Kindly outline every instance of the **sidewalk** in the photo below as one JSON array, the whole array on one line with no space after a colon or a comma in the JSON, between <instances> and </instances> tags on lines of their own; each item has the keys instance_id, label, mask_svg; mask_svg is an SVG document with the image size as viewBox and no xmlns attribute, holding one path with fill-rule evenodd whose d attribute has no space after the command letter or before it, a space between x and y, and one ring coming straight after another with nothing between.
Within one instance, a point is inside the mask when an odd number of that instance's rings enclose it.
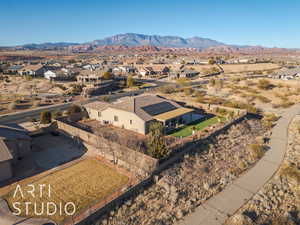
<instances>
[{"instance_id":1,"label":"sidewalk","mask_svg":"<svg viewBox=\"0 0 300 225\"><path fill-rule=\"evenodd\" d=\"M296 104L283 113L281 118L277 122L276 126L273 128L270 143L270 149L258 163L248 171L229 185L221 192L214 196L196 209L194 212L186 216L183 221L179 221L176 225L222 225L228 217L232 215L250 199L262 188L264 184L268 182L273 176L278 169L284 157L286 150L286 146L288 138L287 132L289 124L295 115L300 114L300 105Z\"/></svg>"}]
</instances>

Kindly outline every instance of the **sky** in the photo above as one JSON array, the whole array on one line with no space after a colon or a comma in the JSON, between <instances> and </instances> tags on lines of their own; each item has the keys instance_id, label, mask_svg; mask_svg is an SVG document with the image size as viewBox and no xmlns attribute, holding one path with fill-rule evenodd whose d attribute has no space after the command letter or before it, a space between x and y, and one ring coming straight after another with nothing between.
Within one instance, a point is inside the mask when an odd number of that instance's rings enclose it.
<instances>
[{"instance_id":1,"label":"sky","mask_svg":"<svg viewBox=\"0 0 300 225\"><path fill-rule=\"evenodd\" d=\"M300 0L294 0L174 0L72 0L0 0L0 46L7 46L31 43L58 42L77 42L82 43L95 40L122 33L134 33L181 36L185 38L196 36L208 38L223 42L227 44L246 45L258 45L270 47L300 48Z\"/></svg>"}]
</instances>

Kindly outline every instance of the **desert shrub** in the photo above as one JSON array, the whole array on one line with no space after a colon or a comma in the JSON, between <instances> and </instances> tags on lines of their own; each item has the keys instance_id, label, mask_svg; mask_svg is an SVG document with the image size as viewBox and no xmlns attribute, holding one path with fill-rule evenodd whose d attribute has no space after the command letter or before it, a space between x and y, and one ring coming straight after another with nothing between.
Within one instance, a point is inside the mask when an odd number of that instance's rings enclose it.
<instances>
[{"instance_id":1,"label":"desert shrub","mask_svg":"<svg viewBox=\"0 0 300 225\"><path fill-rule=\"evenodd\" d=\"M51 119L52 117L51 112L47 111L42 111L44 112L41 112L40 116L40 120L41 124L46 124L51 123Z\"/></svg>"},{"instance_id":2,"label":"desert shrub","mask_svg":"<svg viewBox=\"0 0 300 225\"><path fill-rule=\"evenodd\" d=\"M72 86L72 88L71 93L77 95L81 94L82 91L84 86L82 85L81 85L76 84Z\"/></svg>"},{"instance_id":3,"label":"desert shrub","mask_svg":"<svg viewBox=\"0 0 300 225\"><path fill-rule=\"evenodd\" d=\"M300 185L300 171L296 166L287 164L280 169L280 175L285 177L289 180L288 181L293 183L298 186Z\"/></svg>"},{"instance_id":4,"label":"desert shrub","mask_svg":"<svg viewBox=\"0 0 300 225\"><path fill-rule=\"evenodd\" d=\"M109 97L107 96L103 96L100 98L102 100L100 101L109 102Z\"/></svg>"},{"instance_id":5,"label":"desert shrub","mask_svg":"<svg viewBox=\"0 0 300 225\"><path fill-rule=\"evenodd\" d=\"M278 120L279 118L280 117L274 114L275 113L272 113L264 115L264 119L263 117L264 120L274 122Z\"/></svg>"},{"instance_id":6,"label":"desert shrub","mask_svg":"<svg viewBox=\"0 0 300 225\"><path fill-rule=\"evenodd\" d=\"M243 109L247 110L247 112L255 114L259 113L259 112L257 108L250 104L234 101L227 101L223 103L223 106L235 108Z\"/></svg>"},{"instance_id":7,"label":"desert shrub","mask_svg":"<svg viewBox=\"0 0 300 225\"><path fill-rule=\"evenodd\" d=\"M186 86L190 85L190 81L186 78L180 78L176 80L176 82L177 84L182 86Z\"/></svg>"},{"instance_id":8,"label":"desert shrub","mask_svg":"<svg viewBox=\"0 0 300 225\"><path fill-rule=\"evenodd\" d=\"M68 89L63 85L61 84L56 84L53 86L59 88L64 91Z\"/></svg>"},{"instance_id":9,"label":"desert shrub","mask_svg":"<svg viewBox=\"0 0 300 225\"><path fill-rule=\"evenodd\" d=\"M258 100L264 103L270 103L271 101L271 100L264 96L258 95L257 98Z\"/></svg>"},{"instance_id":10,"label":"desert shrub","mask_svg":"<svg viewBox=\"0 0 300 225\"><path fill-rule=\"evenodd\" d=\"M104 72L103 75L103 79L107 80L112 79L113 75L109 72Z\"/></svg>"},{"instance_id":11,"label":"desert shrub","mask_svg":"<svg viewBox=\"0 0 300 225\"><path fill-rule=\"evenodd\" d=\"M257 144L250 144L249 146L250 154L252 159L255 160L262 158L264 154L264 149L263 145Z\"/></svg>"},{"instance_id":12,"label":"desert shrub","mask_svg":"<svg viewBox=\"0 0 300 225\"><path fill-rule=\"evenodd\" d=\"M294 105L294 103L288 100L282 100L280 104L279 103L279 107L285 108L289 108L290 106Z\"/></svg>"},{"instance_id":13,"label":"desert shrub","mask_svg":"<svg viewBox=\"0 0 300 225\"><path fill-rule=\"evenodd\" d=\"M68 108L67 112L67 116L68 114L69 116L74 114L82 112L82 110L80 106L76 105L72 105Z\"/></svg>"},{"instance_id":14,"label":"desert shrub","mask_svg":"<svg viewBox=\"0 0 300 225\"><path fill-rule=\"evenodd\" d=\"M133 87L136 83L136 82L132 75L129 75L127 78L126 83L127 87Z\"/></svg>"},{"instance_id":15,"label":"desert shrub","mask_svg":"<svg viewBox=\"0 0 300 225\"><path fill-rule=\"evenodd\" d=\"M62 112L58 111L54 111L50 114L53 114L51 115L53 119L56 119L62 116Z\"/></svg>"},{"instance_id":16,"label":"desert shrub","mask_svg":"<svg viewBox=\"0 0 300 225\"><path fill-rule=\"evenodd\" d=\"M258 88L264 90L269 90L273 88L274 88L274 86L270 81L265 79L260 79L262 80L259 80L258 84Z\"/></svg>"},{"instance_id":17,"label":"desert shrub","mask_svg":"<svg viewBox=\"0 0 300 225\"><path fill-rule=\"evenodd\" d=\"M174 86L170 85L166 86L163 86L159 88L159 91L162 93L167 94L171 94L176 92L176 88Z\"/></svg>"},{"instance_id":18,"label":"desert shrub","mask_svg":"<svg viewBox=\"0 0 300 225\"><path fill-rule=\"evenodd\" d=\"M184 88L184 92L186 96L189 96L193 94L193 90L190 88Z\"/></svg>"},{"instance_id":19,"label":"desert shrub","mask_svg":"<svg viewBox=\"0 0 300 225\"><path fill-rule=\"evenodd\" d=\"M278 218L274 218L270 221L269 225L296 225L296 223L294 221L287 217L276 217Z\"/></svg>"}]
</instances>

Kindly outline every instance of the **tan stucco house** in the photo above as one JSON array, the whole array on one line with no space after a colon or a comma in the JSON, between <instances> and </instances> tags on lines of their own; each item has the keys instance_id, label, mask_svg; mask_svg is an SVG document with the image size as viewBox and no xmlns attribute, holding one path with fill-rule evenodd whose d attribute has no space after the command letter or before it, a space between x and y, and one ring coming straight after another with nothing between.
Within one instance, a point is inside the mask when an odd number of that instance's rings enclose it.
<instances>
[{"instance_id":1,"label":"tan stucco house","mask_svg":"<svg viewBox=\"0 0 300 225\"><path fill-rule=\"evenodd\" d=\"M99 101L90 103L84 106L88 113L90 118L98 121L102 124L108 124L137 132L143 134L148 134L151 122L156 121L163 123L166 129L171 129L176 127L180 124L186 124L199 119L203 116L199 114L195 113L193 109L183 107L175 102L156 95L147 94L143 95L122 98L115 102L111 103L103 102Z\"/></svg>"},{"instance_id":2,"label":"tan stucco house","mask_svg":"<svg viewBox=\"0 0 300 225\"><path fill-rule=\"evenodd\" d=\"M18 162L21 159L25 156L31 153L31 138L28 134L26 130L18 128L11 126L0 125L0 182L8 179L13 176L13 168Z\"/></svg>"}]
</instances>

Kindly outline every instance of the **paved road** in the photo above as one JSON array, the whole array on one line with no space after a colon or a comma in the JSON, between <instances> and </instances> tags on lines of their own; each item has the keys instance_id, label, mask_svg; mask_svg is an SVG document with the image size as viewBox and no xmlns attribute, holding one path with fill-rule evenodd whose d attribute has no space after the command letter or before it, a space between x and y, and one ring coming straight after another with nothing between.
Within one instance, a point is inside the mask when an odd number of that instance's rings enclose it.
<instances>
[{"instance_id":1,"label":"paved road","mask_svg":"<svg viewBox=\"0 0 300 225\"><path fill-rule=\"evenodd\" d=\"M288 135L288 126L294 116L300 113L300 104L298 104L293 106L283 113L281 118L278 121L276 125L273 129L270 141L270 149L260 161L252 168L219 193L207 201L199 207L191 214L185 217L183 221L181 221L176 225L219 225L223 224L230 214L232 215L259 191L273 176L277 171L283 160L286 150Z\"/></svg>"},{"instance_id":2,"label":"paved road","mask_svg":"<svg viewBox=\"0 0 300 225\"><path fill-rule=\"evenodd\" d=\"M146 88L134 91L129 92L119 93L108 95L104 95L90 98L86 100L82 101L76 101L68 103L59 104L48 106L40 107L35 109L22 111L21 112L5 114L6 115L0 115L0 124L17 123L25 122L30 120L34 118L39 118L41 112L46 110L51 111L62 110L66 110L70 105L75 104L79 104L81 105L89 103L95 101L100 100L100 97L107 96L111 100L115 100L122 97L134 95L141 94L150 90L161 86L170 84L170 83L159 81L151 80L147 80L143 79L141 81L154 83L156 86Z\"/></svg>"}]
</instances>

